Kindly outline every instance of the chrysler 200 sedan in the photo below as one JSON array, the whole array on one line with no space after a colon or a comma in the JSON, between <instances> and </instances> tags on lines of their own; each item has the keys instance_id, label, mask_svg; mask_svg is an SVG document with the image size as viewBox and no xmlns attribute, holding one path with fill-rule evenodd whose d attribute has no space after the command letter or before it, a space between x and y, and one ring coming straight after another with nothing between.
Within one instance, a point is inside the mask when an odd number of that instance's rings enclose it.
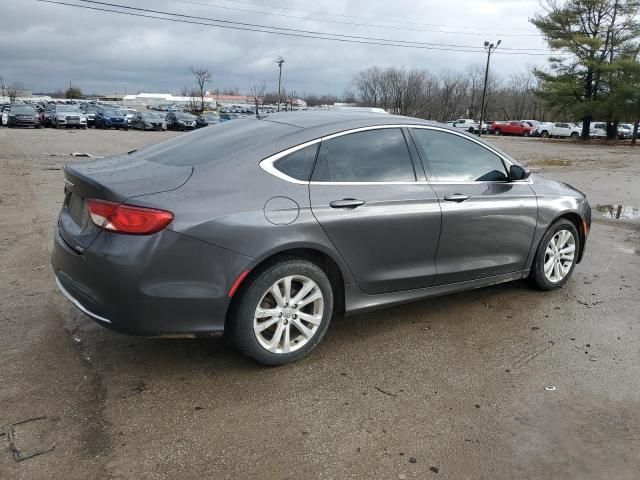
<instances>
[{"instance_id":1,"label":"chrysler 200 sedan","mask_svg":"<svg viewBox=\"0 0 640 480\"><path fill-rule=\"evenodd\" d=\"M65 197L56 228L52 262L58 287L69 300L100 325L125 333L148 336L210 336L224 334L242 351L262 364L282 364L302 358L319 343L336 313L353 313L527 277L539 290L561 288L582 258L591 222L591 211L584 194L568 185L533 175L510 157L469 134L432 122L390 115L335 112L298 112L242 119L177 137L127 154L65 167Z\"/></svg>"}]
</instances>

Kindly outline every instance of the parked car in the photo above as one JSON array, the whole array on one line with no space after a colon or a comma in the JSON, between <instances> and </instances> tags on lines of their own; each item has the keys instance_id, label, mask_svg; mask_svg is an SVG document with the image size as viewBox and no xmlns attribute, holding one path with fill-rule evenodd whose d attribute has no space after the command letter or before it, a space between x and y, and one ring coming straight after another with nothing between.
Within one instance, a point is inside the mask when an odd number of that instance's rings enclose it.
<instances>
[{"instance_id":1,"label":"parked car","mask_svg":"<svg viewBox=\"0 0 640 480\"><path fill-rule=\"evenodd\" d=\"M473 133L477 133L479 129L479 123L474 120L470 119L458 119L452 122L448 122L452 127L456 128Z\"/></svg>"},{"instance_id":2,"label":"parked car","mask_svg":"<svg viewBox=\"0 0 640 480\"><path fill-rule=\"evenodd\" d=\"M1 112L0 121L3 126L7 126L8 122L8 118L10 109L10 106L4 106Z\"/></svg>"},{"instance_id":3,"label":"parked car","mask_svg":"<svg viewBox=\"0 0 640 480\"><path fill-rule=\"evenodd\" d=\"M131 125L131 121L132 121L137 112L135 109L127 108L120 108L119 110L126 116L128 120L128 124Z\"/></svg>"},{"instance_id":4,"label":"parked car","mask_svg":"<svg viewBox=\"0 0 640 480\"><path fill-rule=\"evenodd\" d=\"M581 128L577 125L566 122L557 122L552 124L543 124L536 129L543 138L553 137L579 139L581 132Z\"/></svg>"},{"instance_id":5,"label":"parked car","mask_svg":"<svg viewBox=\"0 0 640 480\"><path fill-rule=\"evenodd\" d=\"M492 130L495 135L516 135L528 137L533 127L523 122L517 121L512 121L508 122L494 122L492 125Z\"/></svg>"},{"instance_id":6,"label":"parked car","mask_svg":"<svg viewBox=\"0 0 640 480\"><path fill-rule=\"evenodd\" d=\"M220 115L216 112L204 112L203 114L197 117L196 122L196 128L207 127L205 126L214 125L220 123Z\"/></svg>"},{"instance_id":7,"label":"parked car","mask_svg":"<svg viewBox=\"0 0 640 480\"><path fill-rule=\"evenodd\" d=\"M166 118L167 128L171 130L191 130L196 128L196 117L186 112L172 111L168 113Z\"/></svg>"},{"instance_id":8,"label":"parked car","mask_svg":"<svg viewBox=\"0 0 640 480\"><path fill-rule=\"evenodd\" d=\"M591 122L590 127L589 134L590 138L607 138L607 124L604 122Z\"/></svg>"},{"instance_id":9,"label":"parked car","mask_svg":"<svg viewBox=\"0 0 640 480\"><path fill-rule=\"evenodd\" d=\"M87 117L76 105L68 104L62 104L60 105L56 105L50 112L49 121L49 125L58 128L78 128L87 129Z\"/></svg>"},{"instance_id":10,"label":"parked car","mask_svg":"<svg viewBox=\"0 0 640 480\"><path fill-rule=\"evenodd\" d=\"M131 127L135 129L146 130L157 130L162 131L167 130L166 115L161 113L151 112L137 112L131 122Z\"/></svg>"},{"instance_id":11,"label":"parked car","mask_svg":"<svg viewBox=\"0 0 640 480\"><path fill-rule=\"evenodd\" d=\"M353 313L527 277L538 289L549 290L564 286L582 257L591 222L591 210L584 194L568 185L533 174L506 154L467 133L432 122L399 116L317 111L302 115L294 112L228 122L108 159L68 164L64 170L66 195L54 233L52 263L58 286L72 303L101 325L125 333L149 336L176 335L210 336L224 334L245 353L263 364L278 365L302 358L320 342L335 312Z\"/></svg>"},{"instance_id":12,"label":"parked car","mask_svg":"<svg viewBox=\"0 0 640 480\"><path fill-rule=\"evenodd\" d=\"M117 108L105 106L101 106L96 109L95 118L95 128L98 129L109 129L113 128L127 130L128 128L128 118Z\"/></svg>"},{"instance_id":13,"label":"parked car","mask_svg":"<svg viewBox=\"0 0 640 480\"><path fill-rule=\"evenodd\" d=\"M98 107L93 104L89 104L85 106L84 112L87 118L87 125L90 126L95 126L95 115Z\"/></svg>"},{"instance_id":14,"label":"parked car","mask_svg":"<svg viewBox=\"0 0 640 480\"><path fill-rule=\"evenodd\" d=\"M633 124L624 124L622 123L618 125L617 133L618 131L618 137L620 140L631 139L633 136Z\"/></svg>"},{"instance_id":15,"label":"parked car","mask_svg":"<svg viewBox=\"0 0 640 480\"><path fill-rule=\"evenodd\" d=\"M17 104L10 107L8 114L7 123L8 127L27 127L32 126L36 128L41 128L42 126L40 116L37 111L32 105L24 104Z\"/></svg>"}]
</instances>

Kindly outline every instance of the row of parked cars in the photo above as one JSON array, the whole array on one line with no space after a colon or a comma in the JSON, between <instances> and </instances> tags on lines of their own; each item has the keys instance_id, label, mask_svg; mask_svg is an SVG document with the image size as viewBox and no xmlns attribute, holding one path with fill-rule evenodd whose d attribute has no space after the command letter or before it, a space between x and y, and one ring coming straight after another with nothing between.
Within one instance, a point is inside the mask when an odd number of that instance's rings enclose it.
<instances>
[{"instance_id":1,"label":"row of parked cars","mask_svg":"<svg viewBox=\"0 0 640 480\"><path fill-rule=\"evenodd\" d=\"M536 136L546 138L570 138L579 139L582 131L582 125L568 122L544 122L528 119L530 120L508 121L501 122L499 121L483 122L482 127L482 133L501 135ZM472 119L458 119L458 120L446 122L452 126L458 128L477 134L480 130L480 124ZM591 122L590 127L590 138L606 138L606 122ZM618 139L628 139L632 138L633 132L633 124L623 123L618 125Z\"/></svg>"},{"instance_id":2,"label":"row of parked cars","mask_svg":"<svg viewBox=\"0 0 640 480\"><path fill-rule=\"evenodd\" d=\"M137 111L132 109L100 104L87 104L83 105L50 103L41 110L32 104L20 103L2 106L1 124L11 127L17 126L41 128L45 127L86 129L92 126L98 129L117 129L128 130L129 128L143 130L190 130L215 124L225 120L216 112L205 112L199 116L180 111L171 111L167 113L151 111Z\"/></svg>"}]
</instances>

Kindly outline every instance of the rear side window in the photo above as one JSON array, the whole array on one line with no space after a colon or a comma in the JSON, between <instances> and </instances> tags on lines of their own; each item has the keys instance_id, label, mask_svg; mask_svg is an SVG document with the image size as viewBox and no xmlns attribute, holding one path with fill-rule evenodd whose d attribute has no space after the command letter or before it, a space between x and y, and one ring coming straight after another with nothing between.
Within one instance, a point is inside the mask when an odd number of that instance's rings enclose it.
<instances>
[{"instance_id":1,"label":"rear side window","mask_svg":"<svg viewBox=\"0 0 640 480\"><path fill-rule=\"evenodd\" d=\"M275 168L286 175L295 179L303 181L309 181L315 160L319 144L315 144L303 148L277 160L274 164Z\"/></svg>"},{"instance_id":2,"label":"rear side window","mask_svg":"<svg viewBox=\"0 0 640 480\"><path fill-rule=\"evenodd\" d=\"M499 181L504 181L508 179L504 165L500 157L481 145L459 135L435 130L413 128L411 133L424 158L426 158L432 174L439 182Z\"/></svg>"},{"instance_id":3,"label":"rear side window","mask_svg":"<svg viewBox=\"0 0 640 480\"><path fill-rule=\"evenodd\" d=\"M415 181L415 175L412 162L404 136L401 130L397 128L371 130L349 134L330 139L322 142L316 168L313 177L313 181L338 182L386 182Z\"/></svg>"}]
</instances>

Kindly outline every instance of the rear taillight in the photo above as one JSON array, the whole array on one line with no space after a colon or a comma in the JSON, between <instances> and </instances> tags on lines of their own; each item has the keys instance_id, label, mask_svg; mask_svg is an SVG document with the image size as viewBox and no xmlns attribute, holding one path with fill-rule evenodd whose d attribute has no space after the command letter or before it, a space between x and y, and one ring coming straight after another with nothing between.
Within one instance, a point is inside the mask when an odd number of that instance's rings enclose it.
<instances>
[{"instance_id":1,"label":"rear taillight","mask_svg":"<svg viewBox=\"0 0 640 480\"><path fill-rule=\"evenodd\" d=\"M172 213L167 211L149 208L120 204L108 201L92 199L88 199L86 202L91 219L95 225L103 229L119 233L143 235L155 233L163 229L172 221L174 217Z\"/></svg>"}]
</instances>

